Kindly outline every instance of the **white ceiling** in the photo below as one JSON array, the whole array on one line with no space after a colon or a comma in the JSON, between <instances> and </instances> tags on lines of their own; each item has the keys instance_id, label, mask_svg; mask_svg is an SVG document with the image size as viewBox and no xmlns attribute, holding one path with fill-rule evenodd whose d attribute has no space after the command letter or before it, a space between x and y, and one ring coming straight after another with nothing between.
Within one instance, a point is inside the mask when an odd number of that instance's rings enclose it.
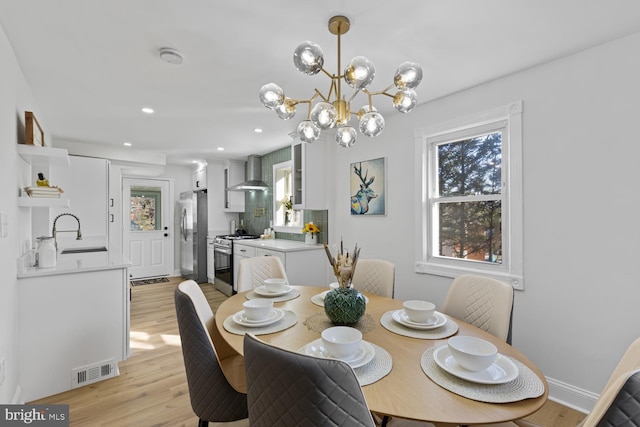
<instances>
[{"instance_id":1,"label":"white ceiling","mask_svg":"<svg viewBox=\"0 0 640 427\"><path fill-rule=\"evenodd\" d=\"M342 38L343 68L351 57L363 54L375 63L377 72L372 90L380 90L391 84L395 68L407 59L421 64L425 76L417 91L420 104L479 84L640 30L640 0L260 0L236 0L225 2L209 0L0 0L0 23L16 53L17 59L38 103L43 124L53 138L119 146L129 140L135 149L167 153L167 163L186 164L195 159L243 158L250 154L263 154L291 143L289 135L307 111L300 110L295 118L284 123L258 102L258 90L265 83L274 82L283 87L287 95L297 99L310 98L315 87L326 93L330 81L322 73L311 78L296 71L291 53L299 43L308 39L321 45L325 53L325 68L334 74L337 70L336 38L326 30L330 16L341 14L351 19L351 30ZM184 64L175 66L158 58L161 47L175 48L184 55ZM383 112L391 105L387 97L379 97L374 102ZM142 106L151 106L156 112L151 117L140 112ZM257 127L265 129L261 135L252 130Z\"/></svg>"}]
</instances>

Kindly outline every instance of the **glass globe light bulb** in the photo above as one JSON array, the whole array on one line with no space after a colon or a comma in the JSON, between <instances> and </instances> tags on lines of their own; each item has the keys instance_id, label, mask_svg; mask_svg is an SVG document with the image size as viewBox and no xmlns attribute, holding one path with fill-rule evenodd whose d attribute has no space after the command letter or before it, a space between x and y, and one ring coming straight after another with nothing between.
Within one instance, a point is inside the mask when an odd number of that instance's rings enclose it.
<instances>
[{"instance_id":1,"label":"glass globe light bulb","mask_svg":"<svg viewBox=\"0 0 640 427\"><path fill-rule=\"evenodd\" d=\"M394 83L397 88L402 90L405 89L415 89L420 83L422 79L423 75L421 67L417 64L413 62L403 62L398 68L395 73L394 78Z\"/></svg>"},{"instance_id":2,"label":"glass globe light bulb","mask_svg":"<svg viewBox=\"0 0 640 427\"><path fill-rule=\"evenodd\" d=\"M406 89L397 92L394 97L393 100L394 107L401 113L407 113L411 111L415 107L417 103L417 96L416 92L412 89Z\"/></svg>"},{"instance_id":3,"label":"glass globe light bulb","mask_svg":"<svg viewBox=\"0 0 640 427\"><path fill-rule=\"evenodd\" d=\"M352 59L349 65L345 68L344 75L344 79L349 86L355 89L362 89L368 86L373 80L375 76L375 66L372 61L363 56L357 56Z\"/></svg>"},{"instance_id":4,"label":"glass globe light bulb","mask_svg":"<svg viewBox=\"0 0 640 427\"><path fill-rule=\"evenodd\" d=\"M323 52L320 46L313 42L309 41L305 41L296 48L294 52L293 59L295 67L301 72L308 75L314 75L321 71L323 66L324 61Z\"/></svg>"},{"instance_id":5,"label":"glass globe light bulb","mask_svg":"<svg viewBox=\"0 0 640 427\"><path fill-rule=\"evenodd\" d=\"M334 127L336 123L338 114L336 108L331 104L327 102L318 102L313 108L310 115L310 118L314 125L318 127L319 129L324 130Z\"/></svg>"},{"instance_id":6,"label":"glass globe light bulb","mask_svg":"<svg viewBox=\"0 0 640 427\"><path fill-rule=\"evenodd\" d=\"M369 137L375 137L380 135L384 129L385 123L383 116L377 112L370 112L363 115L359 123L359 128L361 133Z\"/></svg>"},{"instance_id":7,"label":"glass globe light bulb","mask_svg":"<svg viewBox=\"0 0 640 427\"><path fill-rule=\"evenodd\" d=\"M368 104L363 106L358 110L358 116L360 117L367 113L374 112L375 112L378 110L374 107L376 106L369 106Z\"/></svg>"},{"instance_id":8,"label":"glass globe light bulb","mask_svg":"<svg viewBox=\"0 0 640 427\"><path fill-rule=\"evenodd\" d=\"M261 102L265 107L270 109L274 109L279 106L284 102L284 91L279 86L274 83L269 83L262 86L259 93L259 97Z\"/></svg>"},{"instance_id":9,"label":"glass globe light bulb","mask_svg":"<svg viewBox=\"0 0 640 427\"><path fill-rule=\"evenodd\" d=\"M336 141L339 146L346 148L348 148L354 145L357 139L357 135L356 131L353 127L349 126L338 126L336 134Z\"/></svg>"},{"instance_id":10,"label":"glass globe light bulb","mask_svg":"<svg viewBox=\"0 0 640 427\"><path fill-rule=\"evenodd\" d=\"M300 140L304 142L310 143L315 141L319 138L320 134L320 129L315 126L310 120L304 120L298 125L297 130L297 134Z\"/></svg>"},{"instance_id":11,"label":"glass globe light bulb","mask_svg":"<svg viewBox=\"0 0 640 427\"><path fill-rule=\"evenodd\" d=\"M296 113L296 105L292 102L290 98L285 98L284 102L279 106L274 109L278 117L283 120L288 120L294 117Z\"/></svg>"}]
</instances>

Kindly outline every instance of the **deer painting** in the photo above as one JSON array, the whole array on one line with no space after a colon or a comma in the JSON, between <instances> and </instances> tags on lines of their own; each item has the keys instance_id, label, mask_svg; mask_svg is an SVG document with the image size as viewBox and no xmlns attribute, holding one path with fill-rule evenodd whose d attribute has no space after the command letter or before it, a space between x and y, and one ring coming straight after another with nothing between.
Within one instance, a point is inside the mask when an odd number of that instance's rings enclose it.
<instances>
[{"instance_id":1,"label":"deer painting","mask_svg":"<svg viewBox=\"0 0 640 427\"><path fill-rule=\"evenodd\" d=\"M362 163L359 163L359 166L354 164L354 173L360 180L360 190L355 195L351 196L351 214L366 214L369 210L369 202L378 196L370 186L375 181L375 176L374 176L367 180L368 168L365 172L364 178L362 175Z\"/></svg>"}]
</instances>

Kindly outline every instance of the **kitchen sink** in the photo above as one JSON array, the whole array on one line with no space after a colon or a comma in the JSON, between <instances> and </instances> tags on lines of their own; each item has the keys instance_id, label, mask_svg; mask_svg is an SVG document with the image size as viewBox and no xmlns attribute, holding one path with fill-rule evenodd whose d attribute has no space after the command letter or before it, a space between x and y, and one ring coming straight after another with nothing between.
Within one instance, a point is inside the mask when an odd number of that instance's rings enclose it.
<instances>
[{"instance_id":1,"label":"kitchen sink","mask_svg":"<svg viewBox=\"0 0 640 427\"><path fill-rule=\"evenodd\" d=\"M61 255L68 254L90 253L95 252L103 252L107 251L107 247L101 246L103 247L95 247L77 248L73 248L63 249L60 253Z\"/></svg>"}]
</instances>

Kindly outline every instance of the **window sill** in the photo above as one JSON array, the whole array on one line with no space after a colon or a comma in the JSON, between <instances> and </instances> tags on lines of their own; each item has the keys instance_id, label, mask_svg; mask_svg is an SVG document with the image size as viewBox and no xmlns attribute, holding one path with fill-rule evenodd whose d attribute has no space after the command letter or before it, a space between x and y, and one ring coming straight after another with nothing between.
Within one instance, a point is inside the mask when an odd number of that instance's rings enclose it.
<instances>
[{"instance_id":1,"label":"window sill","mask_svg":"<svg viewBox=\"0 0 640 427\"><path fill-rule=\"evenodd\" d=\"M474 274L486 276L499 280L511 285L515 290L524 290L524 277L509 273L492 268L475 268L472 266L458 266L444 265L418 261L415 264L415 273L428 274L446 277L453 278L463 274Z\"/></svg>"},{"instance_id":2,"label":"window sill","mask_svg":"<svg viewBox=\"0 0 640 427\"><path fill-rule=\"evenodd\" d=\"M279 232L295 234L302 234L302 230L303 226L279 226L275 225L274 224L273 229L276 233Z\"/></svg>"}]
</instances>

